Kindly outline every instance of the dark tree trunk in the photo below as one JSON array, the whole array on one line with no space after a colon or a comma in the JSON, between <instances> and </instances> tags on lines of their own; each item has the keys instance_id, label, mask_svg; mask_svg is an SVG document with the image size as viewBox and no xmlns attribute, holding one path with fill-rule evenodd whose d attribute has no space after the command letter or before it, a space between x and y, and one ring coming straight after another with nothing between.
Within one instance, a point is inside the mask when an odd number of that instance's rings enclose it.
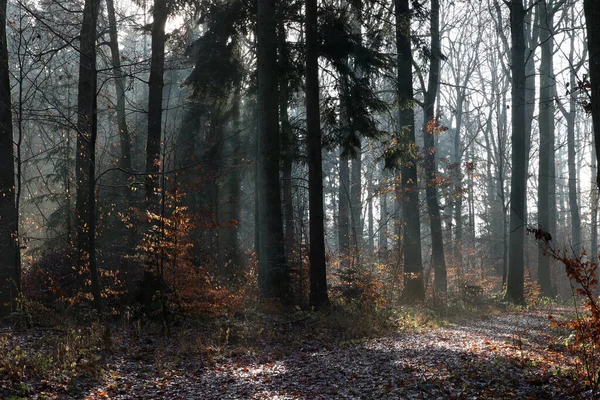
<instances>
[{"instance_id":1,"label":"dark tree trunk","mask_svg":"<svg viewBox=\"0 0 600 400\"><path fill-rule=\"evenodd\" d=\"M417 168L415 159L411 159L401 167L402 189L401 197L402 205L402 223L404 230L402 237L404 254L404 290L401 298L406 301L422 301L425 297L421 244L419 205L417 181ZM407 148L415 144L414 113L412 103L414 94L413 89L412 53L410 36L411 16L411 11L409 7L409 0L395 0L396 40L398 63L397 75L398 83L397 91L399 108L398 113L398 125L401 131L400 136Z\"/></svg>"},{"instance_id":2,"label":"dark tree trunk","mask_svg":"<svg viewBox=\"0 0 600 400\"><path fill-rule=\"evenodd\" d=\"M146 152L146 170L145 193L146 205L152 212L157 212L159 204L159 197L155 193L159 188L160 153L161 147L163 100L165 51L165 27L168 14L166 0L155 0L153 10L153 21L151 31L152 39L151 46L152 50L149 81L148 87L149 91L148 98L148 126Z\"/></svg>"},{"instance_id":3,"label":"dark tree trunk","mask_svg":"<svg viewBox=\"0 0 600 400\"><path fill-rule=\"evenodd\" d=\"M318 53L317 12L317 0L306 0L306 110L307 132L307 150L309 174L310 262L310 305L316 309L322 308L328 303L324 232L324 210L322 160L319 96Z\"/></svg>"},{"instance_id":4,"label":"dark tree trunk","mask_svg":"<svg viewBox=\"0 0 600 400\"><path fill-rule=\"evenodd\" d=\"M259 285L263 298L276 298L287 303L290 299L290 277L285 255L283 233L279 175L280 163L280 146L278 104L279 98L278 88L277 41L276 0L258 0L257 37L258 83L258 114L257 145L258 151L257 174L257 202Z\"/></svg>"},{"instance_id":5,"label":"dark tree trunk","mask_svg":"<svg viewBox=\"0 0 600 400\"><path fill-rule=\"evenodd\" d=\"M587 32L588 48L588 52L590 59L590 64L589 69L590 73L591 91L591 102L592 122L594 126L594 138L596 145L596 168L600 168L600 162L598 159L600 156L600 24L597 23L600 21L600 2L593 0L583 0L583 7L585 14ZM596 183L600 188L600 174L596 173Z\"/></svg>"},{"instance_id":6,"label":"dark tree trunk","mask_svg":"<svg viewBox=\"0 0 600 400\"><path fill-rule=\"evenodd\" d=\"M435 155L436 151L435 141L436 127L437 120L434 114L434 107L439 84L439 75L441 55L439 31L439 0L431 0L431 45L430 68L428 83L423 109L424 113L424 125L423 129L425 158L424 163L426 179L426 195L432 238L432 248L434 275L434 287L436 294L444 298L447 291L447 279L443 240L443 231L437 192L437 171Z\"/></svg>"},{"instance_id":7,"label":"dark tree trunk","mask_svg":"<svg viewBox=\"0 0 600 400\"><path fill-rule=\"evenodd\" d=\"M15 310L19 287L18 279L20 266L16 263L18 249L16 244L18 217L15 200L15 176L13 138L10 79L6 29L7 17L7 0L0 0L0 7L0 136L0 257L2 261L0 265L0 319Z\"/></svg>"},{"instance_id":8,"label":"dark tree trunk","mask_svg":"<svg viewBox=\"0 0 600 400\"><path fill-rule=\"evenodd\" d=\"M551 206L550 202L555 200L555 196L552 190L556 187L550 182L554 179L551 168L555 161L550 157L553 153L554 117L555 79L553 69L553 42L552 38L553 32L553 13L548 10L551 5L551 1L543 1L537 5L539 16L541 36L540 88L539 107L539 129L540 133L538 191L538 225L549 232L552 225L550 213ZM550 260L542 246L538 254L538 280L543 296L553 297L550 272Z\"/></svg>"},{"instance_id":9,"label":"dark tree trunk","mask_svg":"<svg viewBox=\"0 0 600 400\"><path fill-rule=\"evenodd\" d=\"M588 43L589 65L589 71L591 86L591 110L595 142L596 158L600 157L600 24L597 22L600 21L600 3L596 0L584 0L584 9L586 20L587 39ZM600 188L600 174L596 174L597 184ZM596 166L600 169L600 163L597 158Z\"/></svg>"},{"instance_id":10,"label":"dark tree trunk","mask_svg":"<svg viewBox=\"0 0 600 400\"><path fill-rule=\"evenodd\" d=\"M86 0L84 7L82 24L80 36L80 60L78 94L78 127L76 166L77 196L77 245L78 267L81 272L89 269L91 276L91 287L95 307L99 312L102 307L101 303L98 271L96 265L95 242L95 212L96 208L95 199L95 149L97 134L97 85L96 52L97 23L100 0Z\"/></svg>"},{"instance_id":11,"label":"dark tree trunk","mask_svg":"<svg viewBox=\"0 0 600 400\"><path fill-rule=\"evenodd\" d=\"M287 76L282 73L279 82L279 108L281 125L282 149L282 172L284 213L285 225L285 242L286 254L290 263L294 255L294 249L296 244L295 233L293 198L292 177L293 159L294 155L292 129L289 119L288 107L290 94ZM278 28L278 34L279 60L280 71L284 71L288 68L289 52L288 44L286 40L286 33L282 17L280 17Z\"/></svg>"},{"instance_id":12,"label":"dark tree trunk","mask_svg":"<svg viewBox=\"0 0 600 400\"><path fill-rule=\"evenodd\" d=\"M508 268L506 299L516 303L524 303L524 245L526 226L526 210L525 206L526 186L527 133L525 129L525 109L526 104L525 85L526 81L525 72L525 55L526 49L524 31L524 22L525 12L522 0L511 0L510 5L510 20L512 47L511 53L512 87L512 166L510 208L509 269Z\"/></svg>"}]
</instances>

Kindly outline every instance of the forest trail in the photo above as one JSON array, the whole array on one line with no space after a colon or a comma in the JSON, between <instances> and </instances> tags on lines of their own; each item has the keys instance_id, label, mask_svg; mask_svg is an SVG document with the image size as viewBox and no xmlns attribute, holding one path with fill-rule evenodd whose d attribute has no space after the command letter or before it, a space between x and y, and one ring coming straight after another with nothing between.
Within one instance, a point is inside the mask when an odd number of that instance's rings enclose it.
<instances>
[{"instance_id":1,"label":"forest trail","mask_svg":"<svg viewBox=\"0 0 600 400\"><path fill-rule=\"evenodd\" d=\"M515 314L495 315L453 326L399 334L360 342L342 344L323 350L321 344L308 342L291 349L273 349L254 356L246 356L209 364L200 360L186 361L186 366L159 371L145 360L115 359L108 367L103 384L88 392L88 399L357 399L559 399L582 398L583 394L573 383L568 371L573 360L565 354L556 332L551 329L547 310Z\"/></svg>"}]
</instances>

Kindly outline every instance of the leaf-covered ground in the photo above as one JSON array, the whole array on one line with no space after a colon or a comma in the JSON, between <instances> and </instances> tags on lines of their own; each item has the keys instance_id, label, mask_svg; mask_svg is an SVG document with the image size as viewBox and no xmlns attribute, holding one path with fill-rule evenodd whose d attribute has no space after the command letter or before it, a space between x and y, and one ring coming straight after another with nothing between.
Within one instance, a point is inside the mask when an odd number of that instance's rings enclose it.
<instances>
[{"instance_id":1,"label":"leaf-covered ground","mask_svg":"<svg viewBox=\"0 0 600 400\"><path fill-rule=\"evenodd\" d=\"M545 311L495 315L460 324L390 335L380 338L350 342L336 341L329 342L322 337L308 334L296 343L267 341L250 349L213 357L193 346L182 348L176 339L153 337L121 342L110 350L101 352L101 368L91 365L94 361L88 353L73 361L74 371L68 378L63 375L37 381L32 378L36 371L26 371L21 378L27 394L20 397L38 399L240 399L500 399L507 398L530 399L580 399L585 396L572 367L574 359L565 353L561 338L551 328ZM20 341L20 347L35 346L48 333L30 332L18 335L11 334L9 342ZM11 377L0 375L0 398L8 396ZM310 323L305 323L301 329L310 329Z\"/></svg>"}]
</instances>

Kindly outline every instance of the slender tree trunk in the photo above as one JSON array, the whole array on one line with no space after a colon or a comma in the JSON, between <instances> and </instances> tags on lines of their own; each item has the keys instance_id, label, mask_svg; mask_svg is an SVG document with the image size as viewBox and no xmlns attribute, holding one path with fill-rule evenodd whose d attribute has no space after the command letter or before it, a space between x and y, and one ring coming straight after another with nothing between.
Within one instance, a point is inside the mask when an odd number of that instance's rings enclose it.
<instances>
[{"instance_id":1,"label":"slender tree trunk","mask_svg":"<svg viewBox=\"0 0 600 400\"><path fill-rule=\"evenodd\" d=\"M568 170L569 182L568 186L569 194L569 200L571 219L571 227L572 249L574 256L579 257L581 250L581 221L580 208L578 204L577 171L575 145L576 141L575 136L575 124L577 105L576 95L571 92L568 113L566 117L567 121L567 135L568 157ZM570 87L574 88L576 84L575 74L571 74L570 81ZM571 66L572 64L574 50L571 49L570 54Z\"/></svg>"},{"instance_id":2,"label":"slender tree trunk","mask_svg":"<svg viewBox=\"0 0 600 400\"><path fill-rule=\"evenodd\" d=\"M148 126L146 152L146 171L145 192L146 204L149 209L156 213L160 202L159 197L154 194L159 188L160 152L161 146L164 78L165 52L165 27L168 14L166 0L155 0L153 10L153 21L151 30L152 38L151 46L152 50L149 81L148 108Z\"/></svg>"},{"instance_id":3,"label":"slender tree trunk","mask_svg":"<svg viewBox=\"0 0 600 400\"><path fill-rule=\"evenodd\" d=\"M290 301L291 297L289 268L285 257L279 176L280 164L280 143L278 105L279 99L278 87L277 42L276 0L258 0L257 29L258 99L258 114L257 145L258 151L257 174L257 189L259 285L263 298L276 298L284 302Z\"/></svg>"},{"instance_id":4,"label":"slender tree trunk","mask_svg":"<svg viewBox=\"0 0 600 400\"><path fill-rule=\"evenodd\" d=\"M369 260L373 261L374 250L375 246L374 229L374 220L373 205L374 189L372 181L374 180L372 175L368 185L368 202L367 206L368 220L368 243L367 251Z\"/></svg>"},{"instance_id":5,"label":"slender tree trunk","mask_svg":"<svg viewBox=\"0 0 600 400\"><path fill-rule=\"evenodd\" d=\"M109 29L111 57L113 68L113 73L115 81L116 97L117 101L116 103L117 123L119 131L121 156L119 160L119 167L131 172L131 141L126 118L125 105L125 89L126 85L125 78L121 68L121 59L118 40L117 28L114 4L114 0L106 0L108 18L109 22ZM127 188L127 193L131 192Z\"/></svg>"},{"instance_id":6,"label":"slender tree trunk","mask_svg":"<svg viewBox=\"0 0 600 400\"><path fill-rule=\"evenodd\" d=\"M590 258L596 263L598 259L598 210L599 202L598 187L592 186L591 191L591 239ZM595 145L595 139L592 135L591 167L592 171L592 183L596 183L597 171L596 162L597 164Z\"/></svg>"},{"instance_id":7,"label":"slender tree trunk","mask_svg":"<svg viewBox=\"0 0 600 400\"><path fill-rule=\"evenodd\" d=\"M404 255L404 289L402 297L406 301L419 301L424 300L425 296L421 243L417 168L415 159L410 159L401 167L402 187L402 224L405 228L402 236ZM411 11L409 7L409 0L395 0L396 38L396 44L398 61L397 74L397 91L399 108L398 113L398 125L400 129L399 135L407 148L415 144L414 111L411 104L414 96L412 78L412 54L410 29L411 23Z\"/></svg>"},{"instance_id":8,"label":"slender tree trunk","mask_svg":"<svg viewBox=\"0 0 600 400\"><path fill-rule=\"evenodd\" d=\"M525 206L526 184L527 133L525 129L525 110L526 102L525 89L526 85L525 68L525 55L526 49L524 31L524 22L525 12L522 0L510 0L510 11L512 50L511 49L512 91L512 168L510 206L510 236L509 267L507 277L507 285L506 298L516 303L524 303L524 245L526 226L526 210Z\"/></svg>"},{"instance_id":9,"label":"slender tree trunk","mask_svg":"<svg viewBox=\"0 0 600 400\"><path fill-rule=\"evenodd\" d=\"M15 176L12 119L9 62L7 47L6 25L7 21L7 0L0 0L0 194L0 257L2 261L0 265L0 318L10 314L10 312L15 310L18 290L19 265L16 264L16 252L18 251L16 243L18 218L18 212L15 204Z\"/></svg>"},{"instance_id":10,"label":"slender tree trunk","mask_svg":"<svg viewBox=\"0 0 600 400\"><path fill-rule=\"evenodd\" d=\"M362 246L363 240L362 202L361 198L362 194L362 152L360 146L356 150L356 158L352 159L351 168L350 198L351 210L351 216L350 220L351 224L352 254L353 265L359 265L360 259L360 250Z\"/></svg>"},{"instance_id":11,"label":"slender tree trunk","mask_svg":"<svg viewBox=\"0 0 600 400\"><path fill-rule=\"evenodd\" d=\"M294 256L294 249L296 245L293 200L292 175L293 159L294 155L293 146L293 134L291 125L289 119L288 107L290 94L288 80L286 74L281 74L279 81L279 108L281 125L282 149L282 170L283 192L285 227L285 239L286 255L290 261ZM286 40L286 33L282 17L281 16L278 25L278 46L280 71L286 71L288 67L289 55L289 51L288 44Z\"/></svg>"},{"instance_id":12,"label":"slender tree trunk","mask_svg":"<svg viewBox=\"0 0 600 400\"><path fill-rule=\"evenodd\" d=\"M99 11L100 0L86 0L84 5L83 18L80 36L80 60L78 94L78 124L76 168L77 194L77 242L78 264L80 271L90 270L91 278L91 287L95 308L100 312L102 307L100 295L99 277L96 264L95 243L95 212L96 208L95 199L95 149L97 134L97 85L96 52L97 22Z\"/></svg>"},{"instance_id":13,"label":"slender tree trunk","mask_svg":"<svg viewBox=\"0 0 600 400\"><path fill-rule=\"evenodd\" d=\"M317 0L306 0L306 110L307 132L307 146L309 173L310 262L310 305L318 310L328 303L326 272L324 232L324 210L322 159L322 151L320 122L318 60L317 6Z\"/></svg>"},{"instance_id":14,"label":"slender tree trunk","mask_svg":"<svg viewBox=\"0 0 600 400\"><path fill-rule=\"evenodd\" d=\"M454 187L455 192L457 197L454 204L455 234L454 252L456 265L462 265L462 257L463 239L462 235L463 231L462 206L463 198L463 187L462 158L461 137L464 99L460 93L457 97L457 104L456 127L454 141L454 155L453 162L457 165L456 172L457 174Z\"/></svg>"},{"instance_id":15,"label":"slender tree trunk","mask_svg":"<svg viewBox=\"0 0 600 400\"><path fill-rule=\"evenodd\" d=\"M443 239L443 232L437 190L437 177L435 136L437 132L437 122L434 112L434 107L439 85L439 76L441 53L439 31L439 0L431 0L431 46L430 67L427 90L425 94L424 109L424 125L423 130L425 159L424 164L426 179L426 195L432 238L432 245L434 276L434 288L437 295L444 297L447 291L447 281Z\"/></svg>"},{"instance_id":16,"label":"slender tree trunk","mask_svg":"<svg viewBox=\"0 0 600 400\"><path fill-rule=\"evenodd\" d=\"M379 262L382 264L387 264L388 258L388 215L388 194L384 189L379 196L380 208L379 233L378 244ZM379 181L384 183L384 178Z\"/></svg>"},{"instance_id":17,"label":"slender tree trunk","mask_svg":"<svg viewBox=\"0 0 600 400\"><path fill-rule=\"evenodd\" d=\"M348 156L342 151L340 152L339 173L338 204L339 209L338 216L338 239L341 263L342 271L349 267L350 248L349 244L350 224L350 198L349 187L350 173Z\"/></svg>"}]
</instances>

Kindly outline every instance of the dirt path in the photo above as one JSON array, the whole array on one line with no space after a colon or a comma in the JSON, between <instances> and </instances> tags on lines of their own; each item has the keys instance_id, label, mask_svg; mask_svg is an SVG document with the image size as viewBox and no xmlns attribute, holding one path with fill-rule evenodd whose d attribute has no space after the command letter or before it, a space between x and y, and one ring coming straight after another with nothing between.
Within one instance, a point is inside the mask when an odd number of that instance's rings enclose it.
<instances>
[{"instance_id":1,"label":"dirt path","mask_svg":"<svg viewBox=\"0 0 600 400\"><path fill-rule=\"evenodd\" d=\"M532 399L581 399L582 395L564 371L572 361L560 351L553 338L545 311L495 316L457 326L396 335L354 344L345 344L329 350L319 350L319 346L306 343L289 351L225 361L211 365L189 363L185 368L159 371L143 360L129 361L116 359L105 375L104 384L87 392L88 398L137 399L501 399L505 398Z\"/></svg>"}]
</instances>

